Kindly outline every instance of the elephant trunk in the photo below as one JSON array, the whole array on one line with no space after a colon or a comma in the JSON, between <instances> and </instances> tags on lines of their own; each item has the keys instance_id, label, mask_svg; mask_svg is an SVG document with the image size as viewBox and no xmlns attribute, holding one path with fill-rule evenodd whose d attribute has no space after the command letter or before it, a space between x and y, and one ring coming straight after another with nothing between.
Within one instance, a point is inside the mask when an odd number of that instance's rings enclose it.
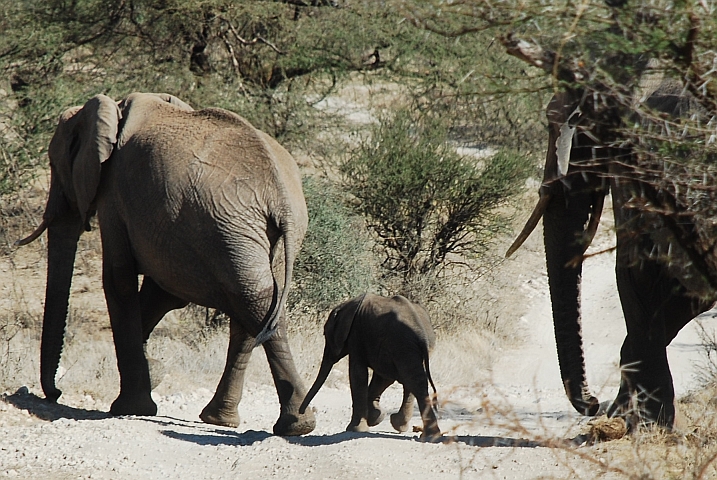
<instances>
[{"instance_id":1,"label":"elephant trunk","mask_svg":"<svg viewBox=\"0 0 717 480\"><path fill-rule=\"evenodd\" d=\"M82 230L82 222L79 216L73 218L55 221L48 227L48 260L47 281L41 345L41 357L40 361L41 379L41 384L46 397L50 402L56 402L62 392L55 386L55 378L58 367L63 346L71 283L78 240Z\"/></svg>"},{"instance_id":2,"label":"elephant trunk","mask_svg":"<svg viewBox=\"0 0 717 480\"><path fill-rule=\"evenodd\" d=\"M316 379L304 399L300 407L299 411L300 415L305 413L306 409L326 380L335 362L331 360L329 355L325 348L325 350L319 372Z\"/></svg>"},{"instance_id":3,"label":"elephant trunk","mask_svg":"<svg viewBox=\"0 0 717 480\"><path fill-rule=\"evenodd\" d=\"M543 216L545 248L558 356L562 380L569 399L576 410L582 414L591 416L597 414L599 407L599 400L591 395L587 384L581 330L580 289L582 272L583 254L586 248L585 241L590 239L592 227L585 228L589 212L596 213L596 195L605 195L601 192L584 192L566 195L557 195L547 208Z\"/></svg>"}]
</instances>

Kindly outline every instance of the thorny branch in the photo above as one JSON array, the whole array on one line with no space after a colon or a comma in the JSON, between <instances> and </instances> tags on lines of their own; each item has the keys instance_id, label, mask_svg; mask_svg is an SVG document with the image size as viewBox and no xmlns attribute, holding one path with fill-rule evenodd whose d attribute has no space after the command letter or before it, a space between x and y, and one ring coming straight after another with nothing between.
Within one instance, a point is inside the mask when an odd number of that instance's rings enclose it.
<instances>
[{"instance_id":1,"label":"thorny branch","mask_svg":"<svg viewBox=\"0 0 717 480\"><path fill-rule=\"evenodd\" d=\"M694 179L698 176L708 176L714 180L714 172L695 171L700 162L685 165L683 174L665 179L665 169L670 159L661 151L661 145L673 146L675 141L682 142L687 150L681 154L690 156L689 150L699 149L704 159L713 156L704 148L711 143L714 132L692 120L664 117L649 111L635 110L635 103L623 85L610 85L610 75L600 80L588 72L577 60L563 57L534 43L519 39L511 33L498 39L507 53L543 71L563 84L563 88L574 90L584 89L602 94L597 97L593 97L592 101L608 102L606 111L593 104L593 111L619 117L622 110L638 114L643 125L662 125L664 134L641 130L635 131L619 128L615 129L613 141L629 147L632 152L630 163L624 163L630 181L639 184L644 195L643 202L632 206L645 212L658 215L672 234L675 241L685 253L695 272L700 275L713 291L717 291L717 267L714 260L717 247L713 239L714 213L710 207L702 208L694 202L703 203L699 195L712 197L717 190L713 182L701 184ZM717 112L716 92L707 88L706 74L695 64L695 52L700 26L699 18L692 13L684 45L673 50L672 63L678 68L686 89L707 112ZM606 142L605 138L595 138L598 143Z\"/></svg>"},{"instance_id":2,"label":"thorny branch","mask_svg":"<svg viewBox=\"0 0 717 480\"><path fill-rule=\"evenodd\" d=\"M286 52L282 51L271 42L260 36L256 36L251 40L247 40L242 37L238 32L232 23L228 20L220 17L221 20L225 22L232 33L237 40L242 44L246 46L253 45L260 43L267 45L277 53L280 54L286 54Z\"/></svg>"}]
</instances>

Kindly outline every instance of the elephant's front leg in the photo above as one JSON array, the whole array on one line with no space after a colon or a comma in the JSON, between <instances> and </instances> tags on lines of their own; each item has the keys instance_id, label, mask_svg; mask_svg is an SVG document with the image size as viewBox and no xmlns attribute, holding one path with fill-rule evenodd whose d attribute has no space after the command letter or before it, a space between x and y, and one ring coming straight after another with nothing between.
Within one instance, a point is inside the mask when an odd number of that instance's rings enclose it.
<instances>
[{"instance_id":1,"label":"elephant's front leg","mask_svg":"<svg viewBox=\"0 0 717 480\"><path fill-rule=\"evenodd\" d=\"M137 272L134 267L134 260L129 254L129 249L125 249L126 256L106 254L103 260L103 285L113 334L120 377L120 395L111 405L110 412L115 415L156 415L157 407L150 395L151 388L148 364L144 354L140 303L138 292ZM113 251L106 243L103 235L103 245L106 250Z\"/></svg>"},{"instance_id":2,"label":"elephant's front leg","mask_svg":"<svg viewBox=\"0 0 717 480\"><path fill-rule=\"evenodd\" d=\"M237 427L240 422L238 411L238 405L242 397L245 373L254 345L254 339L232 318L230 322L230 337L226 363L223 374L213 397L200 414L200 419L207 423L217 425L232 427Z\"/></svg>"},{"instance_id":3,"label":"elephant's front leg","mask_svg":"<svg viewBox=\"0 0 717 480\"><path fill-rule=\"evenodd\" d=\"M682 327L707 307L684 294L684 289L677 280L671 278L663 267L651 261L645 261L640 266L628 267L617 266L616 271L617 283L628 333L621 351L621 384L618 396L608 411L609 416L621 415L627 419L629 428L635 428L640 422L657 424L672 427L675 418L674 389L667 356L666 348Z\"/></svg>"},{"instance_id":4,"label":"elephant's front leg","mask_svg":"<svg viewBox=\"0 0 717 480\"><path fill-rule=\"evenodd\" d=\"M350 386L352 398L352 417L350 422L346 429L347 431L360 432L366 432L370 429L367 421L368 411L367 399L368 397L368 368L365 362L356 355L349 354L349 372Z\"/></svg>"},{"instance_id":5,"label":"elephant's front leg","mask_svg":"<svg viewBox=\"0 0 717 480\"><path fill-rule=\"evenodd\" d=\"M628 335L621 350L620 366L621 370L621 379L619 391L615 400L608 410L608 417L619 416L624 418L629 430L633 430L641 424L649 424L655 422L660 425L671 427L675 418L674 391L665 346L660 343L655 344L644 338L635 339ZM649 368L644 367L649 364Z\"/></svg>"},{"instance_id":6,"label":"elephant's front leg","mask_svg":"<svg viewBox=\"0 0 717 480\"><path fill-rule=\"evenodd\" d=\"M387 388L394 383L394 380L383 376L379 374L374 370L368 389L367 403L368 411L367 422L369 427L377 425L383 421L385 415L380 406L380 397Z\"/></svg>"},{"instance_id":7,"label":"elephant's front leg","mask_svg":"<svg viewBox=\"0 0 717 480\"><path fill-rule=\"evenodd\" d=\"M300 406L307 392L303 382L296 369L287 339L285 326L282 320L276 333L267 341L263 344L278 395L281 407L280 416L273 428L273 432L277 435L288 436L304 435L314 430L316 423L313 410L308 409L302 414L298 413Z\"/></svg>"}]
</instances>

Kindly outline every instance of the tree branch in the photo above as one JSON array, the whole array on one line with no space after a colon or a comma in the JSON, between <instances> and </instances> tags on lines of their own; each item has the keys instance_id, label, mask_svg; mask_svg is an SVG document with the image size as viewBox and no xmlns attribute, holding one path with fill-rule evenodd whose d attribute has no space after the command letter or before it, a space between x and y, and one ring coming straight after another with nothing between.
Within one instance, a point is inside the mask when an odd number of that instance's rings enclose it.
<instances>
[{"instance_id":1,"label":"tree branch","mask_svg":"<svg viewBox=\"0 0 717 480\"><path fill-rule=\"evenodd\" d=\"M587 72L578 67L571 69L564 66L555 52L545 50L539 45L530 43L524 40L516 39L511 32L506 36L498 37L498 41L503 45L507 53L542 70L555 78L559 81L571 84L585 80L588 76Z\"/></svg>"},{"instance_id":2,"label":"tree branch","mask_svg":"<svg viewBox=\"0 0 717 480\"><path fill-rule=\"evenodd\" d=\"M308 1L300 0L272 0L278 3L283 3L296 6L305 7L328 7L339 8L338 2L334 0L312 0Z\"/></svg>"},{"instance_id":3,"label":"tree branch","mask_svg":"<svg viewBox=\"0 0 717 480\"><path fill-rule=\"evenodd\" d=\"M224 18L221 18L228 26L235 38L242 44L246 46L253 45L257 43L262 43L268 46L273 49L276 53L281 54L287 54L278 48L271 42L260 36L257 36L253 39L249 41L240 36L236 29L230 21Z\"/></svg>"}]
</instances>

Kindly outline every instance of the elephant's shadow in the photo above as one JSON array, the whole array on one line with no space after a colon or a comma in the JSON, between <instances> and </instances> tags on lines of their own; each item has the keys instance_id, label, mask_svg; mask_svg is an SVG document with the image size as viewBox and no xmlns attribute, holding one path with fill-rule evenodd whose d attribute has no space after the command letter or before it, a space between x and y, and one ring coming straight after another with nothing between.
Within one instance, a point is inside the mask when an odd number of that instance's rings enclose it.
<instances>
[{"instance_id":1,"label":"elephant's shadow","mask_svg":"<svg viewBox=\"0 0 717 480\"><path fill-rule=\"evenodd\" d=\"M39 419L52 422L63 418L75 420L98 420L111 418L110 413L97 410L88 410L76 408L51 402L32 393L30 393L25 389L21 388L16 393L9 395L3 395L0 400L12 405L18 409L27 411L31 415Z\"/></svg>"},{"instance_id":2,"label":"elephant's shadow","mask_svg":"<svg viewBox=\"0 0 717 480\"><path fill-rule=\"evenodd\" d=\"M249 446L267 439L276 435L265 431L248 430L243 432L221 429L215 429L198 433L179 432L172 429L166 429L160 432L170 438L202 445L214 445ZM415 438L397 434L341 432L336 434L322 435L309 435L290 437L282 437L289 443L309 447L333 445L360 438L388 438L400 440L414 440Z\"/></svg>"},{"instance_id":3,"label":"elephant's shadow","mask_svg":"<svg viewBox=\"0 0 717 480\"><path fill-rule=\"evenodd\" d=\"M166 429L160 432L170 438L202 445L214 445L249 446L258 442L262 442L275 435L265 431L248 430L243 432L239 432L226 429L215 429L199 433L187 433L179 432L173 429ZM463 444L474 447L498 447L521 448L556 447L556 440L540 441L506 437L494 436L466 435L452 436L445 435L440 442L447 445L456 444ZM359 438L378 438L409 441L419 441L417 436L379 432L358 433L352 432L340 432L335 434L323 435L309 435L293 437L284 437L287 442L296 445L311 447L334 445ZM568 445L575 445L578 439L567 439L557 443ZM164 425L169 426L173 424L169 422Z\"/></svg>"},{"instance_id":4,"label":"elephant's shadow","mask_svg":"<svg viewBox=\"0 0 717 480\"><path fill-rule=\"evenodd\" d=\"M164 427L161 433L167 437L200 445L220 445L247 446L263 441L275 435L266 431L249 430L240 432L231 429L215 428L200 428L212 426L199 422L189 422L169 417L141 417L142 421L156 422ZM107 412L81 409L50 402L34 394L20 389L14 394L1 396L0 400L26 411L31 415L39 419L52 422L63 418L75 420L102 420L114 417ZM284 437L289 443L309 447L333 445L360 438L379 438L409 441L417 441L418 437L395 433L377 432L361 433L347 432L325 435L309 435L294 437ZM532 448L544 446L555 446L555 440L547 441L540 441L497 436L463 435L452 436L446 435L441 442L445 444L463 444L476 447L505 447ZM196 432L181 432L171 427L182 427L197 428ZM573 439L563 440L567 444L579 444L582 439L577 437Z\"/></svg>"}]
</instances>

